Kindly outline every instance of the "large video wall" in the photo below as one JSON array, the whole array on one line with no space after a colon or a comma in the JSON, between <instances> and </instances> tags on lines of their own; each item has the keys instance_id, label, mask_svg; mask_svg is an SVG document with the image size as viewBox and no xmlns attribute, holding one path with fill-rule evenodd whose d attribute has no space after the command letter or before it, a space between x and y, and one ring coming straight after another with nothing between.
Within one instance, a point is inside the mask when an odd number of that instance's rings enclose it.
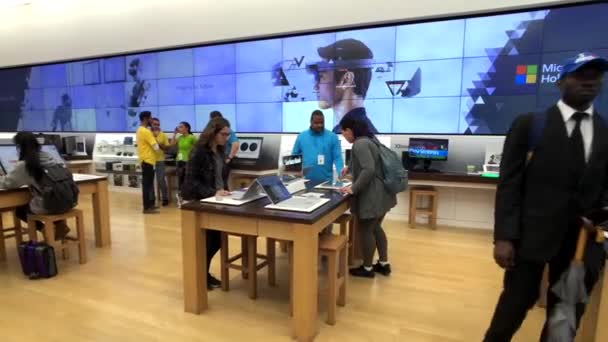
<instances>
[{"instance_id":1,"label":"large video wall","mask_svg":"<svg viewBox=\"0 0 608 342\"><path fill-rule=\"evenodd\" d=\"M163 130L171 130L181 121L189 121L197 132L207 123L209 111L220 110L238 132L298 132L307 129L311 112L316 109L324 110L327 128L333 128L348 111L362 107L379 133L504 134L515 116L522 113L542 109L554 103L560 97L555 84L563 59L587 50L608 57L608 4L591 4L578 6L498 15L315 34L111 57L65 63L0 70L0 130L129 132L137 129L139 112L149 110L160 119ZM608 114L608 92L604 91L596 104L600 110Z\"/></svg>"}]
</instances>

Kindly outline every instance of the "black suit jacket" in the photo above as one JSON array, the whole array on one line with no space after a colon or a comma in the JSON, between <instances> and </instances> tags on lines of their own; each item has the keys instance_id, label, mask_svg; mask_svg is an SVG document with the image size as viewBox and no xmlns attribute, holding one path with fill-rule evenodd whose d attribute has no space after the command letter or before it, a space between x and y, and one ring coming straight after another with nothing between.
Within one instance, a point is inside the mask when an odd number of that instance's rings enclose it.
<instances>
[{"instance_id":1,"label":"black suit jacket","mask_svg":"<svg viewBox=\"0 0 608 342\"><path fill-rule=\"evenodd\" d=\"M579 183L573 182L570 176L569 148L569 139L565 123L558 107L554 106L548 110L546 124L530 161L526 163L529 147L528 143L532 122L532 114L520 116L513 123L505 141L500 169L500 178L497 190L495 209L495 240L510 240L515 242L518 256L537 261L547 261L557 254L567 232L576 222L576 218L591 210L600 208L608 205L608 128L595 112L593 116L593 139L590 158L583 176Z\"/></svg>"}]
</instances>

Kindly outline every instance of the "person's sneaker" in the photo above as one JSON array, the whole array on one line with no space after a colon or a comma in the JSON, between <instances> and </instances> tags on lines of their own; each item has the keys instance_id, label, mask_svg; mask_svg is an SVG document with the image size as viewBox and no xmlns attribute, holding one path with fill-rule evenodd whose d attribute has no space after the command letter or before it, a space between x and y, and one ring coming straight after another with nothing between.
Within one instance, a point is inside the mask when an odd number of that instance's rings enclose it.
<instances>
[{"instance_id":1,"label":"person's sneaker","mask_svg":"<svg viewBox=\"0 0 608 342\"><path fill-rule=\"evenodd\" d=\"M214 277L210 274L208 274L207 279L207 285L208 289L213 290L211 289L220 288L221 286L221 281Z\"/></svg>"},{"instance_id":2,"label":"person's sneaker","mask_svg":"<svg viewBox=\"0 0 608 342\"><path fill-rule=\"evenodd\" d=\"M159 213L158 208L147 208L149 209L144 209L143 212L145 214L155 214Z\"/></svg>"},{"instance_id":3,"label":"person's sneaker","mask_svg":"<svg viewBox=\"0 0 608 342\"><path fill-rule=\"evenodd\" d=\"M182 204L182 199L180 195L181 194L176 194L177 206L179 208L181 208Z\"/></svg>"},{"instance_id":4,"label":"person's sneaker","mask_svg":"<svg viewBox=\"0 0 608 342\"><path fill-rule=\"evenodd\" d=\"M390 264L387 264L383 266L380 262L377 262L373 267L374 272L379 273L385 276L389 276L391 273L392 272Z\"/></svg>"},{"instance_id":5,"label":"person's sneaker","mask_svg":"<svg viewBox=\"0 0 608 342\"><path fill-rule=\"evenodd\" d=\"M58 241L64 241L70 231L70 229L67 225L65 221L61 221L55 224L55 240Z\"/></svg>"},{"instance_id":6,"label":"person's sneaker","mask_svg":"<svg viewBox=\"0 0 608 342\"><path fill-rule=\"evenodd\" d=\"M169 201L167 200L163 200L162 202L162 206L165 207L169 206Z\"/></svg>"},{"instance_id":7,"label":"person's sneaker","mask_svg":"<svg viewBox=\"0 0 608 342\"><path fill-rule=\"evenodd\" d=\"M353 269L349 270L350 275L356 277L370 278L374 278L375 274L373 269L369 271L365 269L366 268L362 265L358 267Z\"/></svg>"}]
</instances>

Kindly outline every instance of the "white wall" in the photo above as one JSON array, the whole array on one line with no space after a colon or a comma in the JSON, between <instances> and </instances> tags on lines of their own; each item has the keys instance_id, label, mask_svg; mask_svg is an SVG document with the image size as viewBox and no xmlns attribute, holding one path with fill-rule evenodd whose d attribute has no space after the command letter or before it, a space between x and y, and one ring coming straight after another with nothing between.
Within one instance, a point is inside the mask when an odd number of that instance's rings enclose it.
<instances>
[{"instance_id":1,"label":"white wall","mask_svg":"<svg viewBox=\"0 0 608 342\"><path fill-rule=\"evenodd\" d=\"M572 2L549 0L420 0L305 0L299 1L269 0L37 0L32 0L32 5L6 8L0 7L0 67L95 56L248 37L253 37L323 28L337 28L351 25L476 12Z\"/></svg>"}]
</instances>

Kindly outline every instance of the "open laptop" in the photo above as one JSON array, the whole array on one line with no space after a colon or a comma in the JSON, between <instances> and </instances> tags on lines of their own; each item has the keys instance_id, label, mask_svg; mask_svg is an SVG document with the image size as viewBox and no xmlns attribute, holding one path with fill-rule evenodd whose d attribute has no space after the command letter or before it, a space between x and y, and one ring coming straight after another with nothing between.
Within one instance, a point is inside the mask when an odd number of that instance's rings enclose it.
<instances>
[{"instance_id":1,"label":"open laptop","mask_svg":"<svg viewBox=\"0 0 608 342\"><path fill-rule=\"evenodd\" d=\"M256 181L253 181L250 185L246 190L240 190L232 191L231 195L230 197L235 200L240 200L257 199L265 196L259 185Z\"/></svg>"},{"instance_id":2,"label":"open laptop","mask_svg":"<svg viewBox=\"0 0 608 342\"><path fill-rule=\"evenodd\" d=\"M256 180L273 204L268 204L265 208L272 209L302 212L311 212L329 202L329 199L315 196L292 196L286 187L282 182L278 176L262 176Z\"/></svg>"},{"instance_id":3,"label":"open laptop","mask_svg":"<svg viewBox=\"0 0 608 342\"><path fill-rule=\"evenodd\" d=\"M10 173L13 169L15 165L19 160L19 154L16 145L0 145L0 164L1 172L6 175ZM49 153L52 157L55 163L62 165L65 165L65 162L57 150L56 145L41 145L41 151Z\"/></svg>"},{"instance_id":4,"label":"open laptop","mask_svg":"<svg viewBox=\"0 0 608 342\"><path fill-rule=\"evenodd\" d=\"M217 198L214 196L207 198L201 200L201 202L234 206L238 206L255 201L266 196L262 190L257 182L253 182L246 191L236 191L232 192L230 196L228 196Z\"/></svg>"}]
</instances>

